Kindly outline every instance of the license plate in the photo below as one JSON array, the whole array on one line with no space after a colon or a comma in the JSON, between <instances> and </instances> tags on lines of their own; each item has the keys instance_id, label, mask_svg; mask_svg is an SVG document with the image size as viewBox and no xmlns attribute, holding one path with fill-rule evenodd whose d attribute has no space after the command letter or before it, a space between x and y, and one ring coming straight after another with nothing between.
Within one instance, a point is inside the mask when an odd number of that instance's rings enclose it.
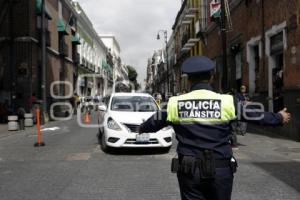
<instances>
[{"instance_id":1,"label":"license plate","mask_svg":"<svg viewBox=\"0 0 300 200\"><path fill-rule=\"evenodd\" d=\"M149 142L149 138L150 140L149 135L148 133L144 133L142 134L137 134L136 137L136 142L139 143L145 143Z\"/></svg>"}]
</instances>

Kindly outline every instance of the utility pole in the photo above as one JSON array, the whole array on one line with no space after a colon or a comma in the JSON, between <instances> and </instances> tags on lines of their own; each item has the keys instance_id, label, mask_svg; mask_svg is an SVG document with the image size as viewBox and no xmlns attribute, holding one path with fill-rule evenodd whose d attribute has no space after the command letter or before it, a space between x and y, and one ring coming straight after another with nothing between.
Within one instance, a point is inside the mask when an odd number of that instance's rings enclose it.
<instances>
[{"instance_id":1,"label":"utility pole","mask_svg":"<svg viewBox=\"0 0 300 200\"><path fill-rule=\"evenodd\" d=\"M223 88L221 88L222 91L226 90L228 86L228 77L227 60L227 40L226 23L226 15L225 4L225 0L221 0L221 30L222 46L222 50L223 54L222 61L223 67L222 82Z\"/></svg>"},{"instance_id":2,"label":"utility pole","mask_svg":"<svg viewBox=\"0 0 300 200\"><path fill-rule=\"evenodd\" d=\"M9 3L9 18L10 26L9 24L10 44L10 53L9 51L10 57L10 74L11 78L10 87L10 106L13 110L13 112L16 112L16 75L15 58L14 39L15 39L14 32L14 17L13 8L14 4L13 0L10 0Z\"/></svg>"},{"instance_id":3,"label":"utility pole","mask_svg":"<svg viewBox=\"0 0 300 200\"><path fill-rule=\"evenodd\" d=\"M46 38L45 21L45 1L47 0L42 0L42 10L41 15L42 13L41 20L42 42L41 49L42 47L42 56L41 60L42 68L42 83L41 87L42 95L42 104L44 120L47 113L47 105L46 88L46 82L47 84L46 75ZM44 121L45 123L45 120Z\"/></svg>"},{"instance_id":4,"label":"utility pole","mask_svg":"<svg viewBox=\"0 0 300 200\"><path fill-rule=\"evenodd\" d=\"M167 73L167 96L170 91L170 87L169 76L169 62L168 47L168 40L167 31L165 31L164 34L165 39L166 51L166 57Z\"/></svg>"},{"instance_id":5,"label":"utility pole","mask_svg":"<svg viewBox=\"0 0 300 200\"><path fill-rule=\"evenodd\" d=\"M266 80L265 73L266 75L265 71L266 73L265 66L265 37L261 37L262 43L262 69L261 67L260 74L262 71L263 76L262 79L265 80ZM261 0L261 35L264 36L265 34L265 15L264 0Z\"/></svg>"}]
</instances>

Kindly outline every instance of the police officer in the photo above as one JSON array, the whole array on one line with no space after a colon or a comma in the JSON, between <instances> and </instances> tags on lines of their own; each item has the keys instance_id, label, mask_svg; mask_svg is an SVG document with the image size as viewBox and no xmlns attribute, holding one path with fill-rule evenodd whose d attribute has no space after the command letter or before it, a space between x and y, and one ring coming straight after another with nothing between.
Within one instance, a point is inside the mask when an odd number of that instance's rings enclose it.
<instances>
[{"instance_id":1,"label":"police officer","mask_svg":"<svg viewBox=\"0 0 300 200\"><path fill-rule=\"evenodd\" d=\"M176 171L182 200L230 200L231 196L233 181L233 174L237 167L228 138L230 134L230 122L237 117L237 107L233 96L215 93L210 85L213 79L214 62L208 58L203 56L196 56L187 59L182 65L181 71L187 75L192 86L191 92L175 97L170 98L166 111L159 111L141 125L139 133L151 132L155 132L164 127L171 125L174 129L178 143L177 149L178 159L172 159L172 171ZM273 125L278 125L286 123L290 120L290 114L284 109L278 113L262 112L258 112L256 108L248 107L245 116L242 116L242 120L255 122L260 124Z\"/></svg>"}]
</instances>

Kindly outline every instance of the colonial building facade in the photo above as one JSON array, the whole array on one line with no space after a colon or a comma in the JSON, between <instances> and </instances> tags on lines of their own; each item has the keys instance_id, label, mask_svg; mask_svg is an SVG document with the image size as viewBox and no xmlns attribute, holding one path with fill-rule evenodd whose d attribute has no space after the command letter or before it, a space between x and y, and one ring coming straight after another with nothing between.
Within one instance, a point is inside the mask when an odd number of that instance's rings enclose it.
<instances>
[{"instance_id":1,"label":"colonial building facade","mask_svg":"<svg viewBox=\"0 0 300 200\"><path fill-rule=\"evenodd\" d=\"M109 78L112 80L112 71L107 63L107 56L108 52L106 47L98 35L92 24L78 3L74 1L66 0L45 0L45 9L46 17L45 21L46 31L46 86L47 108L49 109L52 102L57 101L53 96L50 89L57 95L64 95L76 92L82 95L94 95L104 93L103 80ZM42 0L15 1L5 0L0 0L0 99L0 103L8 103L12 107L28 107L27 102L30 96L35 93L38 99L42 99L42 71L41 54L42 50L41 45L41 26ZM99 75L96 80L90 77L81 76L85 74L94 74ZM58 81L64 81L71 84L52 84ZM69 85L73 85L73 89ZM75 87L79 84L79 88Z\"/></svg>"},{"instance_id":2,"label":"colonial building facade","mask_svg":"<svg viewBox=\"0 0 300 200\"><path fill-rule=\"evenodd\" d=\"M111 62L110 66L112 67L112 81L113 81L112 85L113 91L116 91L116 87L128 86L129 83L128 79L128 75L127 68L122 64L121 53L121 49L119 43L115 37L114 35L99 35L100 39L102 40L106 47L108 51L108 57L110 57Z\"/></svg>"},{"instance_id":3,"label":"colonial building facade","mask_svg":"<svg viewBox=\"0 0 300 200\"><path fill-rule=\"evenodd\" d=\"M107 92L108 88L107 79L111 79L111 75L112 76L110 67L107 64L107 59L106 57L108 52L106 46L98 36L98 34L93 27L93 25L77 1L72 3L76 11L78 16L77 23L77 35L79 39L80 44L77 49L77 54L79 59L79 63L77 69L78 76L79 78L77 83L80 88L76 88L77 92L84 96L90 96L101 95Z\"/></svg>"},{"instance_id":4,"label":"colonial building facade","mask_svg":"<svg viewBox=\"0 0 300 200\"><path fill-rule=\"evenodd\" d=\"M227 74L222 73L222 54L221 39L218 24L211 22L205 33L205 38L206 44L204 50L205 54L216 61L219 75L226 79L226 86L222 88L220 84L218 88L225 92L232 88L238 90L242 83L248 87L249 93L253 100L262 102L267 110L272 111L279 111L283 106L287 106L293 117L291 124L287 127L268 131L278 131L282 134L300 139L299 128L300 114L296 111L300 109L300 62L299 58L300 38L299 14L300 0L293 0L289 1L279 0L275 3L271 0L250 1L248 0L231 0L229 3L232 26L232 30L227 33L227 51L228 65Z\"/></svg>"},{"instance_id":5,"label":"colonial building facade","mask_svg":"<svg viewBox=\"0 0 300 200\"><path fill-rule=\"evenodd\" d=\"M167 85L167 74L168 76L167 69L165 59L164 50L158 50L153 53L152 57L148 59L147 73L146 84L146 91L153 94L158 93L165 95L168 86Z\"/></svg>"},{"instance_id":6,"label":"colonial building facade","mask_svg":"<svg viewBox=\"0 0 300 200\"><path fill-rule=\"evenodd\" d=\"M200 36L203 31L207 25L207 17L206 12L207 0L183 0L181 7L177 15L173 26L172 27L172 33L168 41L167 46L166 53L168 53L167 60L169 68L165 75L169 77L163 79L164 83L168 84L166 80L169 80L169 85L170 91L168 91L174 95L180 93L189 89L189 84L185 75L181 73L180 68L181 64L186 58L197 55L203 55L203 46L204 44ZM159 83L154 80L149 79L149 77L152 77L151 70L148 70L148 76L146 81L149 88L149 80L154 81L152 85L160 85L163 83ZM165 91L164 89L159 92ZM154 90L155 88L150 89ZM148 69L150 69L148 65Z\"/></svg>"},{"instance_id":7,"label":"colonial building facade","mask_svg":"<svg viewBox=\"0 0 300 200\"><path fill-rule=\"evenodd\" d=\"M173 71L173 94L179 93L185 90L186 92L189 88L189 84L185 75L181 74L180 67L182 63L186 58L197 55L203 55L203 42L201 39L200 34L206 27L207 16L205 15L207 2L204 0L184 0L180 9L176 17L176 19L172 28L173 32L168 44L168 49L170 60L169 60L171 68Z\"/></svg>"},{"instance_id":8,"label":"colonial building facade","mask_svg":"<svg viewBox=\"0 0 300 200\"><path fill-rule=\"evenodd\" d=\"M172 28L173 32L168 43L168 48L170 68L175 72L174 87L174 94L184 90L188 91L189 87L186 76L180 73L180 67L183 61L191 56L198 55L206 55L216 62L215 82L214 87L216 91L226 93L230 91L238 91L241 85L246 85L253 101L257 101L263 103L266 110L273 111L277 111L286 106L292 114L293 119L290 125L283 128L259 128L258 130L273 132L300 140L300 115L298 111L300 108L300 62L299 58L300 52L300 11L300 0L279 0L275 2L271 0L231 0L225 1L227 28L226 52L227 64L226 69L223 63L223 50L220 23L220 17L213 20L210 19L210 4L213 0L184 0ZM148 69L147 86L151 89L150 85L154 86L159 84L154 77L151 60L149 60ZM220 3L220 0L214 0L213 3ZM152 90L157 88L152 87Z\"/></svg>"}]
</instances>

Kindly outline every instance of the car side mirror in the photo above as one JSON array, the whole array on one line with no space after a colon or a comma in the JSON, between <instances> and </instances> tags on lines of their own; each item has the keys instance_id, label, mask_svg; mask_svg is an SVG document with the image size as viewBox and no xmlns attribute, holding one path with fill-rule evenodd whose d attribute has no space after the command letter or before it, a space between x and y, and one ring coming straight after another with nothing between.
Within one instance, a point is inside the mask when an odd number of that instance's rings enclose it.
<instances>
[{"instance_id":1,"label":"car side mirror","mask_svg":"<svg viewBox=\"0 0 300 200\"><path fill-rule=\"evenodd\" d=\"M108 110L107 109L106 105L102 104L104 105L100 105L98 106L99 110L104 112Z\"/></svg>"}]
</instances>

